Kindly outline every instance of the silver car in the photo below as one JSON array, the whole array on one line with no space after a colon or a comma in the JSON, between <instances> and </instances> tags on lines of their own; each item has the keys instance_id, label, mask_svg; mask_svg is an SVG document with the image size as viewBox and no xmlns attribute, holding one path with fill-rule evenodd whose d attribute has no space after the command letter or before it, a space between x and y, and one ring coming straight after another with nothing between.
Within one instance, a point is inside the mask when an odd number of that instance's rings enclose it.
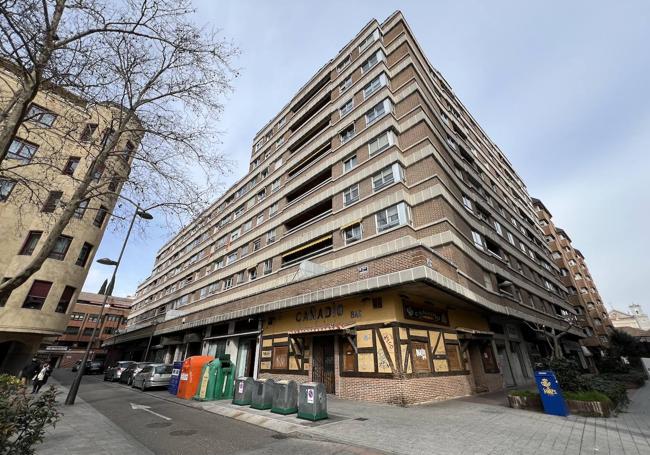
<instances>
[{"instance_id":1,"label":"silver car","mask_svg":"<svg viewBox=\"0 0 650 455\"><path fill-rule=\"evenodd\" d=\"M146 366L138 373L134 376L132 384L133 387L139 388L143 391L148 388L157 387L167 387L170 380L173 366L170 364L153 364Z\"/></svg>"},{"instance_id":2,"label":"silver car","mask_svg":"<svg viewBox=\"0 0 650 455\"><path fill-rule=\"evenodd\" d=\"M118 381L123 373L127 368L136 362L130 361L120 361L113 366L105 370L104 377L104 381Z\"/></svg>"}]
</instances>

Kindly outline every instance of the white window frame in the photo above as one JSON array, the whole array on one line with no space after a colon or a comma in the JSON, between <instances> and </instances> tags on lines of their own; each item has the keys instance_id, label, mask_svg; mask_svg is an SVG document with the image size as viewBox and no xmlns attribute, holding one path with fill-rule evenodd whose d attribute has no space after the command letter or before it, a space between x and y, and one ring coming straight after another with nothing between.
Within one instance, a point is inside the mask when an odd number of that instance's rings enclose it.
<instances>
[{"instance_id":1,"label":"white window frame","mask_svg":"<svg viewBox=\"0 0 650 455\"><path fill-rule=\"evenodd\" d=\"M340 74L344 69L350 65L351 61L351 56L349 53L342 61L338 63L336 69L337 69L337 73Z\"/></svg>"},{"instance_id":2,"label":"white window frame","mask_svg":"<svg viewBox=\"0 0 650 455\"><path fill-rule=\"evenodd\" d=\"M403 179L403 171L399 163L396 162L391 165L382 169L377 174L373 175L372 180L372 187L375 192L390 185Z\"/></svg>"},{"instance_id":3,"label":"white window frame","mask_svg":"<svg viewBox=\"0 0 650 455\"><path fill-rule=\"evenodd\" d=\"M362 226L360 222L351 226L349 226L342 230L342 234L344 241L346 245L359 241L362 237ZM348 231L356 235L348 236Z\"/></svg>"},{"instance_id":4,"label":"white window frame","mask_svg":"<svg viewBox=\"0 0 650 455\"><path fill-rule=\"evenodd\" d=\"M346 173L350 171L355 168L358 164L358 159L356 154L350 156L342 161L343 167L343 172ZM351 163L349 169L345 168L347 167L347 163Z\"/></svg>"},{"instance_id":5,"label":"white window frame","mask_svg":"<svg viewBox=\"0 0 650 455\"><path fill-rule=\"evenodd\" d=\"M383 87L387 85L388 80L385 73L381 73L369 83L362 89L364 100L371 96L374 93Z\"/></svg>"},{"instance_id":6,"label":"white window frame","mask_svg":"<svg viewBox=\"0 0 650 455\"><path fill-rule=\"evenodd\" d=\"M477 231L472 230L472 238L475 246L481 250L483 251L485 249L483 241L483 238L480 233L476 232Z\"/></svg>"},{"instance_id":7,"label":"white window frame","mask_svg":"<svg viewBox=\"0 0 650 455\"><path fill-rule=\"evenodd\" d=\"M359 52L360 53L369 46L373 43L378 40L380 35L379 33L379 29L375 29L372 33L367 36L360 44L358 48Z\"/></svg>"},{"instance_id":8,"label":"white window frame","mask_svg":"<svg viewBox=\"0 0 650 455\"><path fill-rule=\"evenodd\" d=\"M359 201L359 184L355 184L343 190L343 202L345 206L347 206ZM353 194L356 193L356 195Z\"/></svg>"},{"instance_id":9,"label":"white window frame","mask_svg":"<svg viewBox=\"0 0 650 455\"><path fill-rule=\"evenodd\" d=\"M388 230L408 223L408 207L403 201L397 204L386 208L376 213L375 218L376 228L378 233L387 231ZM382 217L387 221L385 223L381 222Z\"/></svg>"},{"instance_id":10,"label":"white window frame","mask_svg":"<svg viewBox=\"0 0 650 455\"><path fill-rule=\"evenodd\" d=\"M494 223L495 230L499 236L503 237L503 230L499 222L495 220Z\"/></svg>"},{"instance_id":11,"label":"white window frame","mask_svg":"<svg viewBox=\"0 0 650 455\"><path fill-rule=\"evenodd\" d=\"M272 243L276 241L276 228L269 230L266 235L266 243L268 244Z\"/></svg>"},{"instance_id":12,"label":"white window frame","mask_svg":"<svg viewBox=\"0 0 650 455\"><path fill-rule=\"evenodd\" d=\"M351 112L354 108L354 100L355 99L351 98L343 104L339 109L339 118L343 118Z\"/></svg>"},{"instance_id":13,"label":"white window frame","mask_svg":"<svg viewBox=\"0 0 650 455\"><path fill-rule=\"evenodd\" d=\"M385 58L384 54L382 50L378 50L370 56L362 63L361 68L363 74L365 74L373 68L380 62L384 60Z\"/></svg>"},{"instance_id":14,"label":"white window frame","mask_svg":"<svg viewBox=\"0 0 650 455\"><path fill-rule=\"evenodd\" d=\"M473 206L473 202L470 198L465 195L462 196L463 205L465 208L471 212L475 211L474 210Z\"/></svg>"},{"instance_id":15,"label":"white window frame","mask_svg":"<svg viewBox=\"0 0 650 455\"><path fill-rule=\"evenodd\" d=\"M349 141L355 136L356 132L354 123L353 123L343 128L339 134L339 139L340 137L341 144L343 144ZM348 134L344 135L344 133L350 131L350 134Z\"/></svg>"},{"instance_id":16,"label":"white window frame","mask_svg":"<svg viewBox=\"0 0 650 455\"><path fill-rule=\"evenodd\" d=\"M370 141L369 140L368 146L369 156L377 154L389 148L395 144L395 136L392 130L388 130L383 133L377 136Z\"/></svg>"},{"instance_id":17,"label":"white window frame","mask_svg":"<svg viewBox=\"0 0 650 455\"><path fill-rule=\"evenodd\" d=\"M374 106L370 110L366 112L365 116L366 126L370 125L384 116L391 112L392 104L389 99L385 99Z\"/></svg>"},{"instance_id":18,"label":"white window frame","mask_svg":"<svg viewBox=\"0 0 650 455\"><path fill-rule=\"evenodd\" d=\"M348 75L339 85L339 93L342 94L349 89L352 85L352 77Z\"/></svg>"},{"instance_id":19,"label":"white window frame","mask_svg":"<svg viewBox=\"0 0 650 455\"><path fill-rule=\"evenodd\" d=\"M270 259L265 260L263 264L263 274L266 275L267 275L273 272L273 262L272 258L268 258Z\"/></svg>"},{"instance_id":20,"label":"white window frame","mask_svg":"<svg viewBox=\"0 0 650 455\"><path fill-rule=\"evenodd\" d=\"M277 213L279 209L279 203L277 202L274 203L270 205L272 206L269 206L269 217L272 217L277 214Z\"/></svg>"},{"instance_id":21,"label":"white window frame","mask_svg":"<svg viewBox=\"0 0 650 455\"><path fill-rule=\"evenodd\" d=\"M240 228L239 228L234 231L231 232L230 239L231 242L239 238L240 234Z\"/></svg>"}]
</instances>

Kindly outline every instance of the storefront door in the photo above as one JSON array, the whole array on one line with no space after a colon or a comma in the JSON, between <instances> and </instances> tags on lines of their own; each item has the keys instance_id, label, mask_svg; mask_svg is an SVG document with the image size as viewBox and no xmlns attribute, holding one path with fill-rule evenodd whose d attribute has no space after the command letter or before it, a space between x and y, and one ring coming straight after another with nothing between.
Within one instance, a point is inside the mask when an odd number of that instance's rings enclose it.
<instances>
[{"instance_id":1,"label":"storefront door","mask_svg":"<svg viewBox=\"0 0 650 455\"><path fill-rule=\"evenodd\" d=\"M254 370L254 363L256 342L256 338L244 338L239 340L239 346L237 355L236 368L237 377L252 377Z\"/></svg>"},{"instance_id":2,"label":"storefront door","mask_svg":"<svg viewBox=\"0 0 650 455\"><path fill-rule=\"evenodd\" d=\"M497 342L497 354L500 368L504 376L505 382L507 387L511 387L516 385L513 376L510 364L507 357L506 348L503 344Z\"/></svg>"},{"instance_id":3,"label":"storefront door","mask_svg":"<svg viewBox=\"0 0 650 455\"><path fill-rule=\"evenodd\" d=\"M314 337L312 350L313 354L313 367L312 378L314 382L320 382L324 384L327 393L331 394L335 394L335 370L334 347L334 336L326 337Z\"/></svg>"}]
</instances>

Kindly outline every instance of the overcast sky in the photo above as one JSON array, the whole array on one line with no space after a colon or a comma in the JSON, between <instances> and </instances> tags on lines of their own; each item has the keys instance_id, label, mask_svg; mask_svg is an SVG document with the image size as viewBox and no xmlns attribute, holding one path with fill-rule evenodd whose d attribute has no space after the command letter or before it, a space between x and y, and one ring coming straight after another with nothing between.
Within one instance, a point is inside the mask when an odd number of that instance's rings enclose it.
<instances>
[{"instance_id":1,"label":"overcast sky","mask_svg":"<svg viewBox=\"0 0 650 455\"><path fill-rule=\"evenodd\" d=\"M464 104L513 164L533 197L541 198L554 215L555 224L565 229L585 257L604 301L622 309L635 302L650 310L646 287L649 278L650 238L647 231L650 224L650 50L650 3L646 0L620 2L566 1L527 2L511 1L352 1L207 1L197 2L197 21L217 27L243 51L236 65L242 70L218 127L224 131L222 150L234 164L232 174L222 178L228 185L246 174L253 135L285 105L299 88L374 17L381 22L397 9L401 9L430 61L440 70ZM133 294L139 282L149 275L157 250L171 235L155 226L145 238L134 237L126 252L116 286L115 295ZM123 234L108 231L96 257L115 256ZM84 290L96 292L110 269L94 264Z\"/></svg>"}]
</instances>

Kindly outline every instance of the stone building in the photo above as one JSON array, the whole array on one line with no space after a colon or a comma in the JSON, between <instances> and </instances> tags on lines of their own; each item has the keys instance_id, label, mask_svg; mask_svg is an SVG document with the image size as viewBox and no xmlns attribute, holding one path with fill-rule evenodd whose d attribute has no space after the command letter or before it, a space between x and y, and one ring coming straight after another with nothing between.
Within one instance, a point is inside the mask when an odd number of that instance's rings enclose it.
<instances>
[{"instance_id":1,"label":"stone building","mask_svg":"<svg viewBox=\"0 0 650 455\"><path fill-rule=\"evenodd\" d=\"M575 313L541 230L527 189L505 156L479 126L438 71L428 61L401 13L397 12L383 22L371 21L332 59L321 68L253 139L249 172L203 214L159 250L151 275L139 287L126 332L106 342L126 355L141 356L152 338L150 358L167 361L183 359L188 355L230 353L238 374L324 382L328 392L343 397L404 404L452 397L530 383L534 364L548 346L527 323L563 328L566 317ZM585 333L575 328L564 339L567 348L582 356L578 341Z\"/></svg>"},{"instance_id":2,"label":"stone building","mask_svg":"<svg viewBox=\"0 0 650 455\"><path fill-rule=\"evenodd\" d=\"M49 86L40 91L28 109L25 121L20 127L0 170L0 278L8 278L23 270L42 245L55 218L74 191L83 175L91 168L94 158L111 131L108 123L114 116L115 108L100 105L88 106L85 101L64 90ZM93 177L99 195L81 204L41 268L12 293L4 305L0 306L0 372L17 373L37 351L44 337L55 337L62 334L68 323L71 304L76 298L85 280L96 250L101 240L130 163L130 154L138 142L124 137L105 169L95 171ZM0 65L0 103L10 102L12 88L18 83L10 68Z\"/></svg>"},{"instance_id":3,"label":"stone building","mask_svg":"<svg viewBox=\"0 0 650 455\"><path fill-rule=\"evenodd\" d=\"M617 328L622 327L630 327L645 330L650 330L650 319L639 304L631 304L628 311L626 312L614 309L609 313L611 320L613 326Z\"/></svg>"},{"instance_id":4,"label":"stone building","mask_svg":"<svg viewBox=\"0 0 650 455\"><path fill-rule=\"evenodd\" d=\"M562 282L569 292L569 302L573 304L577 314L577 321L587 337L580 342L585 346L606 348L608 341L608 335L613 326L613 322L610 318L601 298L582 253L572 245L571 239L565 231L554 224L551 213L539 199L533 199L533 203L554 261L559 268Z\"/></svg>"},{"instance_id":5,"label":"stone building","mask_svg":"<svg viewBox=\"0 0 650 455\"><path fill-rule=\"evenodd\" d=\"M53 362L54 367L67 368L72 367L77 361L82 359L93 332L95 330L95 339L91 348L89 360L100 360L110 363L111 359L107 357L107 352L101 345L106 339L119 333L125 329L127 318L134 299L109 296L102 317L100 316L104 295L85 292L80 292L68 314L69 320L62 334L52 341L45 341L38 353L39 358Z\"/></svg>"}]
</instances>

